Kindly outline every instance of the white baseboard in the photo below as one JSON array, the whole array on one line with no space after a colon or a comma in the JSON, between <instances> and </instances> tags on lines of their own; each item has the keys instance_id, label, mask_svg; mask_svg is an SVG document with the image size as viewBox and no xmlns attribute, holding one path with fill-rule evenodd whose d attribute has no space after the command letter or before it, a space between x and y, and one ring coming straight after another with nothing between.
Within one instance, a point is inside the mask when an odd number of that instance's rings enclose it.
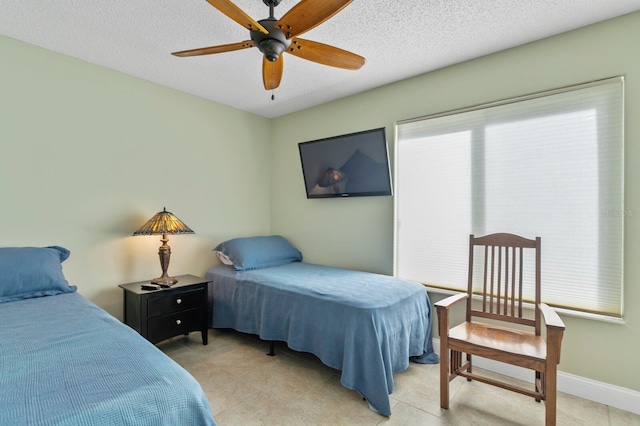
<instances>
[{"instance_id":1,"label":"white baseboard","mask_svg":"<svg viewBox=\"0 0 640 426\"><path fill-rule=\"evenodd\" d=\"M557 389L562 392L640 415L640 392L590 379L564 372L558 370L557 381ZM479 357L474 357L474 365L480 368L532 383L533 381L533 376L530 370ZM440 340L434 337L433 342L435 352L439 355L440 345Z\"/></svg>"}]
</instances>

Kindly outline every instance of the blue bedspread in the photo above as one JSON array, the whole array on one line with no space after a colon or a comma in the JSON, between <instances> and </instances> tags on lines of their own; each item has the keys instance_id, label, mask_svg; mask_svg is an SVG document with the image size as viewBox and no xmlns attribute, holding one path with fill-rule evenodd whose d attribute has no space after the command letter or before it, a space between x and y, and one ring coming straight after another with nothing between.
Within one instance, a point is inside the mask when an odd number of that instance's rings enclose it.
<instances>
[{"instance_id":1,"label":"blue bedspread","mask_svg":"<svg viewBox=\"0 0 640 426\"><path fill-rule=\"evenodd\" d=\"M408 369L409 358L424 363L438 363L438 358L432 347L430 302L426 290L420 284L383 275L296 262L280 266L256 270L237 272L231 266L219 266L209 271L205 277L212 280L213 305L212 326L216 328L230 328L257 335L264 340L285 341L294 350L314 353L324 364L341 371L341 384L360 393L373 409L384 415L391 415L389 396L393 391L393 374Z\"/></svg>"},{"instance_id":2,"label":"blue bedspread","mask_svg":"<svg viewBox=\"0 0 640 426\"><path fill-rule=\"evenodd\" d=\"M215 425L206 396L196 380L181 367L134 331L77 293L70 293L0 304L0 425Z\"/></svg>"}]
</instances>

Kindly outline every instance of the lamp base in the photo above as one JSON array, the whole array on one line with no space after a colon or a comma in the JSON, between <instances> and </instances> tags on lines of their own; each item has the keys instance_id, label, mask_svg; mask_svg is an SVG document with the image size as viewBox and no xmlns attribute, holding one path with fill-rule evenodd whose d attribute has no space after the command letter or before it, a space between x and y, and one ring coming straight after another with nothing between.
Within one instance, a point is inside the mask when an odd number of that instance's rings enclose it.
<instances>
[{"instance_id":1,"label":"lamp base","mask_svg":"<svg viewBox=\"0 0 640 426\"><path fill-rule=\"evenodd\" d=\"M161 276L152 280L151 283L160 285L162 287L169 287L174 284L178 282L177 278L168 276L167 271L169 264L171 254L171 250L167 243L168 239L164 233L161 240L162 244L159 248L159 253L158 251L159 259L161 264L162 272Z\"/></svg>"},{"instance_id":2,"label":"lamp base","mask_svg":"<svg viewBox=\"0 0 640 426\"><path fill-rule=\"evenodd\" d=\"M162 287L169 287L174 284L178 282L178 279L174 277L170 277L166 275L161 276L152 280L151 279L151 283L160 285Z\"/></svg>"}]
</instances>

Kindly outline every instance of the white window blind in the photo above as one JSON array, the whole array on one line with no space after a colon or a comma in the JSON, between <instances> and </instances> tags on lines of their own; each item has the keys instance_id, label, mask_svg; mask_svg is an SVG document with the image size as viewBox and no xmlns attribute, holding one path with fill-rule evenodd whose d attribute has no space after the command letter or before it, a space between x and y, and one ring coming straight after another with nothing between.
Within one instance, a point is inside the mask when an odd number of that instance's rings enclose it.
<instances>
[{"instance_id":1,"label":"white window blind","mask_svg":"<svg viewBox=\"0 0 640 426\"><path fill-rule=\"evenodd\" d=\"M514 233L529 238L542 237L542 300L554 306L617 317L622 317L623 217L637 213L623 210L623 77L610 79L429 117L399 122L396 127L395 184L395 271L397 276L433 286L466 291L469 234L480 236L498 232Z\"/></svg>"}]
</instances>

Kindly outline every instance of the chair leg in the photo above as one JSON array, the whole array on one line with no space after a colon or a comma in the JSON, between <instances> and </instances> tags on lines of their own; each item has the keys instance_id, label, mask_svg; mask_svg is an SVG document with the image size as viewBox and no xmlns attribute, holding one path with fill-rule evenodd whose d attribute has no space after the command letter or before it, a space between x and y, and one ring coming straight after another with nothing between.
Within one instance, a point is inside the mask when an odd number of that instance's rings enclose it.
<instances>
[{"instance_id":1,"label":"chair leg","mask_svg":"<svg viewBox=\"0 0 640 426\"><path fill-rule=\"evenodd\" d=\"M468 364L467 372L470 373L472 373L472 358L471 354L467 354L466 356ZM468 383L469 382L473 380L471 378L467 378Z\"/></svg>"},{"instance_id":2,"label":"chair leg","mask_svg":"<svg viewBox=\"0 0 640 426\"><path fill-rule=\"evenodd\" d=\"M550 365L548 362L547 367L547 371L542 375L543 379L543 385L545 400L545 426L556 426L556 411L557 407L556 403L557 393L557 366L554 362Z\"/></svg>"},{"instance_id":3,"label":"chair leg","mask_svg":"<svg viewBox=\"0 0 640 426\"><path fill-rule=\"evenodd\" d=\"M449 366L450 362L449 357L449 349L445 339L441 339L440 356L440 402L441 408L445 409L449 409Z\"/></svg>"}]
</instances>

